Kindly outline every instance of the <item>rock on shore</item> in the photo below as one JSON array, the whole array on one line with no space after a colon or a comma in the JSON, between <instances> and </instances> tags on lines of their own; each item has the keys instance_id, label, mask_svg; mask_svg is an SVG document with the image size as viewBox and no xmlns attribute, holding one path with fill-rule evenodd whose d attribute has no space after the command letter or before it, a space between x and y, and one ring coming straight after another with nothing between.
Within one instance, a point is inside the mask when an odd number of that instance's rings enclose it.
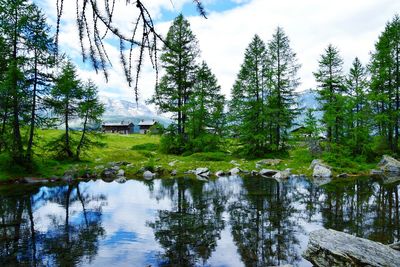
<instances>
[{"instance_id":1,"label":"rock on shore","mask_svg":"<svg viewBox=\"0 0 400 267\"><path fill-rule=\"evenodd\" d=\"M375 266L396 267L400 266L400 252L380 243L357 237L341 232L333 230L321 229L310 233L310 237L307 249L303 256L316 266L320 267L335 266L342 266L346 267L355 266Z\"/></svg>"}]
</instances>

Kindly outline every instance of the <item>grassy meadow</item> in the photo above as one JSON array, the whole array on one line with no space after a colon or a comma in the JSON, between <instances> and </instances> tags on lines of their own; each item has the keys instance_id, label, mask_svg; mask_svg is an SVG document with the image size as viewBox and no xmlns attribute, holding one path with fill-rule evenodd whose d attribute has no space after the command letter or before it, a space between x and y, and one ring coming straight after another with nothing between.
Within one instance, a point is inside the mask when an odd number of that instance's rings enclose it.
<instances>
[{"instance_id":1,"label":"grassy meadow","mask_svg":"<svg viewBox=\"0 0 400 267\"><path fill-rule=\"evenodd\" d=\"M34 160L35 164L33 170L28 172L17 166L11 165L9 156L5 154L0 154L0 180L5 181L23 177L38 177L49 178L55 176L62 176L66 170L76 170L82 173L89 169L93 170L99 166L107 167L107 163L122 161L132 163L129 167L124 168L127 178L141 177L139 170L144 167L151 169L161 167L167 173L173 170L177 170L178 176L189 170L201 167L207 167L213 172L220 170L227 171L236 166L248 171L257 170L256 164L260 159L246 159L235 156L231 151L238 149L233 142L228 140L219 152L210 152L196 153L189 155L167 155L160 152L159 147L160 136L156 135L147 135L135 134L131 135L109 134L104 134L99 140L103 145L99 147L93 147L83 153L80 161L73 161L57 160L53 152L46 146L49 142L62 134L61 130L39 130L37 134L36 153ZM287 153L275 155L271 154L263 158L277 158L283 161L276 166L263 166L267 168L282 170L290 167L294 174L312 175L308 167L313 159L304 143L300 142L292 142L291 148ZM356 174L368 173L376 165L355 162L351 160L335 158L331 163L335 174L344 172ZM170 162L175 162L172 167ZM80 133L76 133L77 138Z\"/></svg>"}]
</instances>

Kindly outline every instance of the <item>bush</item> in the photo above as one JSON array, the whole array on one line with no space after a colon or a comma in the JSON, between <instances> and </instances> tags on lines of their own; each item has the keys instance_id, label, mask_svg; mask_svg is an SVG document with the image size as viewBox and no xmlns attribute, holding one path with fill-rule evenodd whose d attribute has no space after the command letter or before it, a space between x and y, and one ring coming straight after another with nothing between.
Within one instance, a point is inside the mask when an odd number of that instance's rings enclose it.
<instances>
[{"instance_id":1,"label":"bush","mask_svg":"<svg viewBox=\"0 0 400 267\"><path fill-rule=\"evenodd\" d=\"M198 137L194 139L188 141L185 145L185 151L189 151L194 153L199 152L208 152L219 151L221 142L219 137L215 135L211 134L205 134L203 135Z\"/></svg>"},{"instance_id":2,"label":"bush","mask_svg":"<svg viewBox=\"0 0 400 267\"><path fill-rule=\"evenodd\" d=\"M160 151L164 153L180 155L181 154L185 151L185 142L183 137L178 135L169 134L165 134L161 137L160 142Z\"/></svg>"}]
</instances>

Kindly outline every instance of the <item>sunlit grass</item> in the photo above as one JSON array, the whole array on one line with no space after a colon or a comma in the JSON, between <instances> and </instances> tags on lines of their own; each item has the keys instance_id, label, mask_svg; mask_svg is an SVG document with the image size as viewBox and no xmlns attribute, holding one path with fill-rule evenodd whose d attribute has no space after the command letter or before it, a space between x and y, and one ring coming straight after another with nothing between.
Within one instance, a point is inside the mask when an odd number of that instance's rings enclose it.
<instances>
[{"instance_id":1,"label":"sunlit grass","mask_svg":"<svg viewBox=\"0 0 400 267\"><path fill-rule=\"evenodd\" d=\"M185 156L168 155L158 152L160 137L156 135L147 135L135 134L131 135L105 134L98 140L105 145L98 147L93 147L83 154L80 161L67 160L61 161L56 160L53 151L48 149L47 144L53 139L59 137L63 132L59 130L39 130L37 133L36 154L34 158L34 167L32 171L28 172L16 166L11 165L9 156L5 154L0 154L0 180L29 176L45 177L60 176L67 170L74 169L82 172L86 169L93 169L97 166L106 166L110 162L116 162L121 161L131 163L130 167L126 169L127 176L135 176L141 167L146 167L150 168L161 167L167 173L172 170L176 170L181 174L187 171L200 167L207 167L213 172L220 170L227 171L236 166L248 171L256 170L256 162L261 159L246 160L242 158L238 158L232 155L231 151L235 151L234 142L226 142L228 145L224 147L224 151L197 153ZM291 168L293 173L300 174L311 175L311 171L308 168L313 158L310 154L305 144L300 142L291 143L291 148L288 153L284 153L268 155L264 158L279 158L283 160L278 166L264 166L267 168L274 168L280 170ZM369 165L354 163L350 166L342 167L339 160L337 166L333 166L335 172L366 172L374 166ZM79 133L76 133L76 137L79 137ZM340 161L345 162L346 158Z\"/></svg>"}]
</instances>

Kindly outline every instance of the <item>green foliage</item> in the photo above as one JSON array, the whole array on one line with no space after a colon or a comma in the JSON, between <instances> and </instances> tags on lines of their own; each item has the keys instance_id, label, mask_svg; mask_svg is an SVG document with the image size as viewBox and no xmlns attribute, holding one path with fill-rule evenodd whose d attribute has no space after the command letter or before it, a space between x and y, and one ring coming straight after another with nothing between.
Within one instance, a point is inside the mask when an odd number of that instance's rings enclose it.
<instances>
[{"instance_id":1,"label":"green foliage","mask_svg":"<svg viewBox=\"0 0 400 267\"><path fill-rule=\"evenodd\" d=\"M101 118L105 110L105 108L98 98L97 88L95 84L90 80L84 85L82 90L82 94L77 110L78 117L83 120L83 128L81 138L76 150L76 158L79 160L82 149L87 149L93 146L99 146L103 145L100 142L93 140L93 135L99 135L94 131L99 128L99 125L101 121Z\"/></svg>"},{"instance_id":2,"label":"green foliage","mask_svg":"<svg viewBox=\"0 0 400 267\"><path fill-rule=\"evenodd\" d=\"M377 132L385 141L390 150L395 153L398 152L400 111L400 25L400 18L397 14L386 26L384 30L379 37L375 45L375 50L372 54L369 68L371 73L371 82L369 100L370 98L373 115L373 130Z\"/></svg>"},{"instance_id":3,"label":"green foliage","mask_svg":"<svg viewBox=\"0 0 400 267\"><path fill-rule=\"evenodd\" d=\"M343 135L343 119L344 113L343 94L346 90L344 86L343 61L340 56L337 48L330 44L325 51L325 52L321 57L319 61L319 67L317 71L314 75L318 84L318 93L319 95L318 100L322 111L324 112L322 122L327 131L327 137L329 142L339 143Z\"/></svg>"},{"instance_id":4,"label":"green foliage","mask_svg":"<svg viewBox=\"0 0 400 267\"><path fill-rule=\"evenodd\" d=\"M306 111L306 115L304 123L305 125L305 134L307 134L310 139L314 140L318 138L320 133L320 130L317 119L316 118L314 115L315 110L311 108L308 108Z\"/></svg>"},{"instance_id":5,"label":"green foliage","mask_svg":"<svg viewBox=\"0 0 400 267\"><path fill-rule=\"evenodd\" d=\"M188 107L188 101L193 90L193 85L195 81L196 69L196 61L199 55L198 41L190 28L189 22L180 14L173 22L167 34L160 58L161 63L166 73L162 77L150 102L156 104L158 108L161 112L170 112L174 114L177 124L177 133L181 135L185 134L185 129L188 117L187 111Z\"/></svg>"},{"instance_id":6,"label":"green foliage","mask_svg":"<svg viewBox=\"0 0 400 267\"><path fill-rule=\"evenodd\" d=\"M178 155L182 154L185 150L185 140L182 135L179 135L175 133L175 129L173 129L171 125L167 130L167 132L163 135L162 136L160 140L160 151L164 153L166 153Z\"/></svg>"},{"instance_id":7,"label":"green foliage","mask_svg":"<svg viewBox=\"0 0 400 267\"><path fill-rule=\"evenodd\" d=\"M204 61L203 62L196 72L196 81L193 87L193 92L190 97L188 103L188 118L187 131L191 139L196 139L211 132L217 134L222 135L224 124L224 113L223 115L225 98L221 93L221 89L214 74ZM191 141L194 143L197 141L193 140Z\"/></svg>"},{"instance_id":8,"label":"green foliage","mask_svg":"<svg viewBox=\"0 0 400 267\"><path fill-rule=\"evenodd\" d=\"M217 79L205 62L198 67L196 61L199 55L198 42L190 28L189 22L181 15L175 19L168 32L165 45L162 51L161 60L165 73L156 89L156 91L150 102L156 104L161 112L173 112L177 127L169 128L162 138L160 146L161 151L174 154L180 154L186 151L190 153L207 150L213 150L217 148L218 138L210 135L208 133L218 134L222 134L224 123L224 98L220 92L220 87L217 83Z\"/></svg>"},{"instance_id":9,"label":"green foliage","mask_svg":"<svg viewBox=\"0 0 400 267\"><path fill-rule=\"evenodd\" d=\"M229 104L230 112L229 120L230 122L232 135L238 137L243 145L239 153L256 156L260 156L268 152L285 149L288 138L288 132L298 111L295 107L295 95L294 91L299 83L297 76L297 72L300 67L297 62L295 53L291 50L288 37L286 36L281 28L278 27L271 40L268 44L268 48L258 35L255 36L245 52L244 60L232 90L232 99Z\"/></svg>"},{"instance_id":10,"label":"green foliage","mask_svg":"<svg viewBox=\"0 0 400 267\"><path fill-rule=\"evenodd\" d=\"M70 135L70 129L69 124L70 120L78 116L79 102L83 93L81 81L77 77L76 69L69 59L67 60L62 67L61 72L55 80L55 85L51 91L51 97L47 99L47 103L59 120L60 122L64 124L65 131L64 138L64 143L61 147L64 151L57 151L59 156L61 156L63 152L64 157L71 158L73 157L72 146Z\"/></svg>"}]
</instances>

